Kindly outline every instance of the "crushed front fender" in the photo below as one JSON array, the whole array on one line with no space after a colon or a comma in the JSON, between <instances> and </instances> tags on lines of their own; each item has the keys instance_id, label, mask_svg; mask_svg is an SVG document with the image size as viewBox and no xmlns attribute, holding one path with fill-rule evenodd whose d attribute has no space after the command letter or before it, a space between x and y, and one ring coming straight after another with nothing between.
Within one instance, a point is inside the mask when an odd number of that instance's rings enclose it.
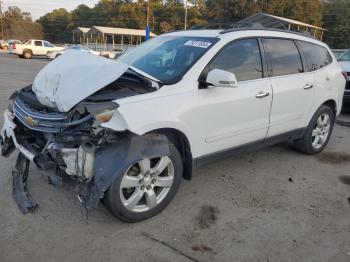
<instances>
[{"instance_id":1,"label":"crushed front fender","mask_svg":"<svg viewBox=\"0 0 350 262\"><path fill-rule=\"evenodd\" d=\"M167 155L170 155L169 142L166 136L157 134L149 134L141 136L130 133L126 133L124 137L120 139L117 143L109 144L97 151L96 154L94 166L94 178L90 185L88 185L88 189L84 192L80 192L80 199L87 208L92 208L96 207L100 199L102 199L105 191L109 188L118 176L123 175L130 166L145 158L155 158Z\"/></svg>"}]
</instances>

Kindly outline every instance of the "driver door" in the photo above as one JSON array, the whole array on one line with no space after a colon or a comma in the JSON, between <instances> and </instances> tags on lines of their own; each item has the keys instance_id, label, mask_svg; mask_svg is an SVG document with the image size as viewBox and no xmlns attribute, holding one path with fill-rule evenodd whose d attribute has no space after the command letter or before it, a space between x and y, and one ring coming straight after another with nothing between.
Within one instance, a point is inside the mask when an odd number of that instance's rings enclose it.
<instances>
[{"instance_id":1,"label":"driver door","mask_svg":"<svg viewBox=\"0 0 350 262\"><path fill-rule=\"evenodd\" d=\"M209 72L214 69L221 69L235 74L238 82L238 87L234 88L230 87L210 87L199 89L199 107L197 113L197 124L193 125L198 128L197 132L201 137L203 147L204 155L206 155L262 140L266 137L269 125L269 117L272 101L272 89L270 81L264 72L260 46L258 39L253 38L233 41L224 47L222 49L206 68L205 72Z\"/></svg>"}]
</instances>

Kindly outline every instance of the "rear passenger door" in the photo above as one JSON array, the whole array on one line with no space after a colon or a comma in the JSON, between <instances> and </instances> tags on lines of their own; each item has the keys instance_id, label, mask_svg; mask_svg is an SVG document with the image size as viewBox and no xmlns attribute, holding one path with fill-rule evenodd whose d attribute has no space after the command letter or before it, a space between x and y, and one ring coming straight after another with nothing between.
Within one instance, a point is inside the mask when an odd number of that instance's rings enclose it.
<instances>
[{"instance_id":1,"label":"rear passenger door","mask_svg":"<svg viewBox=\"0 0 350 262\"><path fill-rule=\"evenodd\" d=\"M309 111L312 109L314 101L314 83L312 73L307 72L306 68L306 64L301 54L295 41L289 39L271 38L264 38L264 45L268 52L270 60L270 69L271 81L273 92L273 101L270 116L270 125L268 133L268 137L270 137L305 127L305 120L308 116Z\"/></svg>"},{"instance_id":2,"label":"rear passenger door","mask_svg":"<svg viewBox=\"0 0 350 262\"><path fill-rule=\"evenodd\" d=\"M339 77L339 73L336 67L328 67L334 61L326 48L319 45L308 42L302 41L298 41L299 46L306 58L308 66L308 71L312 72L314 80L315 94L315 102L318 104L315 106L318 106L325 101L329 99L329 93L333 88L337 88L336 83L337 83L336 79Z\"/></svg>"}]
</instances>

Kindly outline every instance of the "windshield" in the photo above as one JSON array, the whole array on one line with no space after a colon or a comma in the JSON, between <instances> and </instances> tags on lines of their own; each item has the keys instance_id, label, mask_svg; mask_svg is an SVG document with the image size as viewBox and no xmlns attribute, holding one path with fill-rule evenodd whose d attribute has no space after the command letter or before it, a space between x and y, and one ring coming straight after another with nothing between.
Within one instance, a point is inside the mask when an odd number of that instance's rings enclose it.
<instances>
[{"instance_id":1,"label":"windshield","mask_svg":"<svg viewBox=\"0 0 350 262\"><path fill-rule=\"evenodd\" d=\"M143 72L161 81L166 84L173 84L179 81L182 77L204 53L208 51L219 39L218 38L204 37L164 36L160 36L146 42L140 46L122 55L118 60Z\"/></svg>"},{"instance_id":2,"label":"windshield","mask_svg":"<svg viewBox=\"0 0 350 262\"><path fill-rule=\"evenodd\" d=\"M349 50L345 52L338 60L339 61L350 61L350 50Z\"/></svg>"}]
</instances>

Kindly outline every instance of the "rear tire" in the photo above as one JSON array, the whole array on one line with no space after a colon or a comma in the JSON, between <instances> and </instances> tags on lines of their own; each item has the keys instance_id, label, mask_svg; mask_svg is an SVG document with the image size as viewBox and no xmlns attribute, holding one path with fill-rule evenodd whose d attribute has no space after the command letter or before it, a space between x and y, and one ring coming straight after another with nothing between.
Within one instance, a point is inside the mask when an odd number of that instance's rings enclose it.
<instances>
[{"instance_id":1,"label":"rear tire","mask_svg":"<svg viewBox=\"0 0 350 262\"><path fill-rule=\"evenodd\" d=\"M32 59L32 52L30 51L24 51L23 53L23 57L26 59Z\"/></svg>"},{"instance_id":2,"label":"rear tire","mask_svg":"<svg viewBox=\"0 0 350 262\"><path fill-rule=\"evenodd\" d=\"M149 218L159 213L168 205L175 195L179 187L183 172L183 168L181 156L175 146L170 144L170 155L156 159L152 159L149 171L144 172L147 168L142 167L145 160L147 164L147 159L143 160L129 168L127 172L119 176L105 193L103 202L107 209L117 218L122 221L132 223L141 221ZM157 174L157 169L161 173ZM131 199L140 199L134 201Z\"/></svg>"},{"instance_id":3,"label":"rear tire","mask_svg":"<svg viewBox=\"0 0 350 262\"><path fill-rule=\"evenodd\" d=\"M302 138L295 141L294 142L295 147L300 151L310 155L320 153L326 146L331 136L334 125L335 119L335 115L331 108L323 104L314 115L304 133Z\"/></svg>"}]
</instances>

